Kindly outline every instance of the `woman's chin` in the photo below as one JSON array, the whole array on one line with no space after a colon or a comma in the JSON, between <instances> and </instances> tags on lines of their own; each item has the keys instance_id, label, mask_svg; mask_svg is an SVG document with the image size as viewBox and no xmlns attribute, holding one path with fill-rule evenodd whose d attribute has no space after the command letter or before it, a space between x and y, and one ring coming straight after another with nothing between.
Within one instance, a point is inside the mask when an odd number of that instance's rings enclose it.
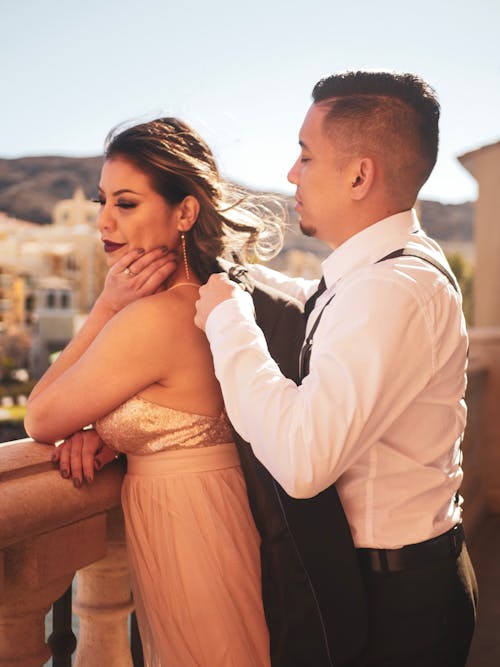
<instances>
[{"instance_id":1,"label":"woman's chin","mask_svg":"<svg viewBox=\"0 0 500 667\"><path fill-rule=\"evenodd\" d=\"M106 263L109 269L120 260L123 256L129 252L129 248L125 246L111 253L106 253Z\"/></svg>"}]
</instances>

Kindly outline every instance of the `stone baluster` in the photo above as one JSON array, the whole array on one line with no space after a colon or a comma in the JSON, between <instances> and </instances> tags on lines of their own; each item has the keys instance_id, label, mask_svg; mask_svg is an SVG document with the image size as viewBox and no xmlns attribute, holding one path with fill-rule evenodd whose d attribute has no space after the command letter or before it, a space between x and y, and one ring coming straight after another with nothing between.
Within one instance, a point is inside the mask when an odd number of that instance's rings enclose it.
<instances>
[{"instance_id":1,"label":"stone baluster","mask_svg":"<svg viewBox=\"0 0 500 667\"><path fill-rule=\"evenodd\" d=\"M108 514L107 557L77 572L76 598L73 603L73 609L80 619L79 639L73 667L133 667L128 632L128 620L133 608L130 586L121 508L117 508Z\"/></svg>"},{"instance_id":2,"label":"stone baluster","mask_svg":"<svg viewBox=\"0 0 500 667\"><path fill-rule=\"evenodd\" d=\"M45 640L45 617L54 601L61 596L71 583L75 570L101 557L105 549L105 515L99 515L22 541L3 549L3 590L0 602L0 666L6 667L42 667L52 654Z\"/></svg>"},{"instance_id":3,"label":"stone baluster","mask_svg":"<svg viewBox=\"0 0 500 667\"><path fill-rule=\"evenodd\" d=\"M41 588L32 589L18 582L9 582L0 610L0 666L7 667L40 667L50 658L51 652L45 641L45 617L49 610L53 600L61 595L71 581L71 575L55 581L51 581Z\"/></svg>"},{"instance_id":4,"label":"stone baluster","mask_svg":"<svg viewBox=\"0 0 500 667\"><path fill-rule=\"evenodd\" d=\"M106 557L107 528L111 536L110 556L118 552L117 562L124 574L120 577L109 576L116 582L120 582L123 589L123 601L118 596L115 601L125 617L130 609L130 595L124 563L123 535L117 537L117 521L111 521L107 527L107 512L119 508L123 466L118 462L109 465L96 476L93 484L77 489L68 481L63 479L50 461L51 447L27 439L0 444L0 667L42 667L50 657L50 650L45 641L45 617L51 606L70 586L74 573ZM57 644L56 653L61 648L65 662L71 649L72 640L71 631L52 635L51 642ZM92 662L82 662L86 666L111 667L116 664L125 667L131 664L127 659L111 662L97 653ZM101 592L97 586L95 592L97 600L102 600ZM91 607L93 603L91 598L82 600ZM110 644L116 639L108 637Z\"/></svg>"}]
</instances>

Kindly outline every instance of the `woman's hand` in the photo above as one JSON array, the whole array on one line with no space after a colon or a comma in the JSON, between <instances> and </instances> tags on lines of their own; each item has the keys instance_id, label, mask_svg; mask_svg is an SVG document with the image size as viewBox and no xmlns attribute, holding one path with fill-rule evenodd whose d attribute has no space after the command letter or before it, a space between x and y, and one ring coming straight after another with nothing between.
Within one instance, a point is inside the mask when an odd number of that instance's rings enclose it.
<instances>
[{"instance_id":1,"label":"woman's hand","mask_svg":"<svg viewBox=\"0 0 500 667\"><path fill-rule=\"evenodd\" d=\"M142 249L130 251L114 264L108 272L105 282L103 291L98 300L105 303L112 311L117 312L132 302L142 297L148 296L164 289L164 283L177 268L178 258L176 253L163 246L146 252Z\"/></svg>"},{"instance_id":2,"label":"woman's hand","mask_svg":"<svg viewBox=\"0 0 500 667\"><path fill-rule=\"evenodd\" d=\"M63 443L57 447L51 458L52 462L59 465L62 478L71 478L78 489L81 485L84 478L90 485L94 478L94 472L100 470L103 466L117 458L117 452L106 446L93 429L86 429L77 432L65 439Z\"/></svg>"}]
</instances>

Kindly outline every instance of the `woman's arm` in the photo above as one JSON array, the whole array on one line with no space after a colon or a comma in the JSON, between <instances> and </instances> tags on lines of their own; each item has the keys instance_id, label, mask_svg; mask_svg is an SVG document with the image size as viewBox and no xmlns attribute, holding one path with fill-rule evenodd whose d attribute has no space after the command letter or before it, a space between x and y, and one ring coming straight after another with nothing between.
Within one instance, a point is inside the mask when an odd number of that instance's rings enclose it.
<instances>
[{"instance_id":1,"label":"woman's arm","mask_svg":"<svg viewBox=\"0 0 500 667\"><path fill-rule=\"evenodd\" d=\"M56 360L49 368L34 388L29 398L28 404L44 389L75 363L87 349L107 322L120 310L135 300L154 293L160 289L162 284L170 275L176 267L176 256L172 253L168 253L165 248L157 248L147 253L140 250L131 251L118 261L108 272L103 291L96 301L83 326ZM125 273L125 268L133 266L134 275Z\"/></svg>"},{"instance_id":2,"label":"woman's arm","mask_svg":"<svg viewBox=\"0 0 500 667\"><path fill-rule=\"evenodd\" d=\"M174 321L171 328L165 315L167 294L157 294L134 302L109 319L83 351L80 346L78 356L70 350L73 360L70 365L66 354L65 367L59 366L47 381L44 376L28 402L25 424L27 432L34 438L42 442L53 442L65 438L109 412L144 388L164 378L169 372L170 357L175 340L170 330L177 331L177 326Z\"/></svg>"}]
</instances>

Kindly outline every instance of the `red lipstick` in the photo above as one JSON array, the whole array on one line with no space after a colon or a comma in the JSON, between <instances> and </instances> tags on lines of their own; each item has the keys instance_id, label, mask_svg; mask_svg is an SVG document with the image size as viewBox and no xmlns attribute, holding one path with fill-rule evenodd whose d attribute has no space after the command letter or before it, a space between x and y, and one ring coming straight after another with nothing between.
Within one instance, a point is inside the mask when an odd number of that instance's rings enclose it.
<instances>
[{"instance_id":1,"label":"red lipstick","mask_svg":"<svg viewBox=\"0 0 500 667\"><path fill-rule=\"evenodd\" d=\"M127 244L123 243L116 243L106 239L103 239L104 249L105 253L112 253L114 252L125 245Z\"/></svg>"}]
</instances>

